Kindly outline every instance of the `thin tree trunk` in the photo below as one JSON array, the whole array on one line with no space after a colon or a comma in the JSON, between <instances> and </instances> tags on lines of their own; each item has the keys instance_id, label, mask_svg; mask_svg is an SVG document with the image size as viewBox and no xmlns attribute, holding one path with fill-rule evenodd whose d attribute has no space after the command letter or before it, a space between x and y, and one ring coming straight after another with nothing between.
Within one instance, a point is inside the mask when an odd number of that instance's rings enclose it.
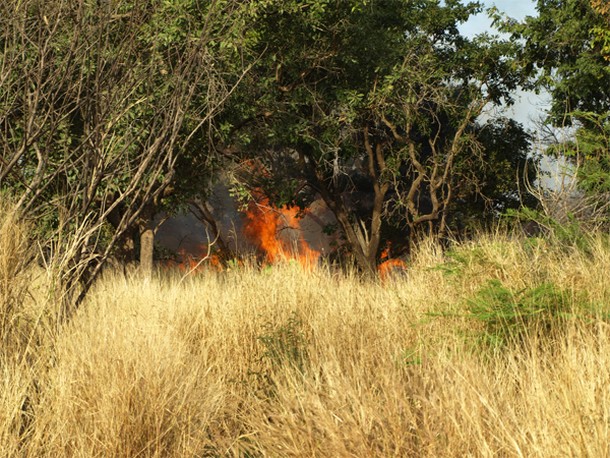
<instances>
[{"instance_id":1,"label":"thin tree trunk","mask_svg":"<svg viewBox=\"0 0 610 458\"><path fill-rule=\"evenodd\" d=\"M153 218L154 217L154 213L150 207L142 214L143 221L140 227L140 270L143 276L148 278L151 277L153 269L154 247L154 240L155 230Z\"/></svg>"},{"instance_id":2,"label":"thin tree trunk","mask_svg":"<svg viewBox=\"0 0 610 458\"><path fill-rule=\"evenodd\" d=\"M151 277L153 266L153 259L154 237L154 232L151 228L147 227L140 233L140 269L143 275L147 277Z\"/></svg>"}]
</instances>

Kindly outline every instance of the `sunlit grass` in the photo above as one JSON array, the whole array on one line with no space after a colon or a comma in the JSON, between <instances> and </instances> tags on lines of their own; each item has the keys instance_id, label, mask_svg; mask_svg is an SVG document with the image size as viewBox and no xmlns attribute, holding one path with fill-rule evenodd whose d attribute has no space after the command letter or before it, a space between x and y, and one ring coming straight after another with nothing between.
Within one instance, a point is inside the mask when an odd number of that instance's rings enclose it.
<instances>
[{"instance_id":1,"label":"sunlit grass","mask_svg":"<svg viewBox=\"0 0 610 458\"><path fill-rule=\"evenodd\" d=\"M423 243L410 260L406 274L381 282L326 268L309 271L290 263L260 270L252 267L198 274L185 279L162 272L152 280L106 272L68 324L52 328L44 293L17 296L30 333L14 335L3 349L0 370L0 456L276 456L608 456L610 439L610 329L606 321L610 288L603 272L610 272L610 247L602 236L590 238L588 251L563 249L541 239L521 240L495 234L455 247L445 253L432 243ZM500 306L512 307L543 283L560 292L570 311L550 333L538 333L541 321L531 320L520 338L491 346L485 336L495 330L475 311L490 285L501 285ZM13 276L13 281L32 281L26 272ZM33 340L31 326L44 329Z\"/></svg>"}]
</instances>

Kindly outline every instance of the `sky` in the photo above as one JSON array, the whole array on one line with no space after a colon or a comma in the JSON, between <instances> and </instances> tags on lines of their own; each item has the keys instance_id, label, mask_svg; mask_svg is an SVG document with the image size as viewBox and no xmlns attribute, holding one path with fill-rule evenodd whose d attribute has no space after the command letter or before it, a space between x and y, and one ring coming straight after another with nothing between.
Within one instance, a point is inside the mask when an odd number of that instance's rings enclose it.
<instances>
[{"instance_id":1,"label":"sky","mask_svg":"<svg viewBox=\"0 0 610 458\"><path fill-rule=\"evenodd\" d=\"M502 12L515 19L521 20L527 16L536 16L535 4L535 0L478 0L483 4L485 9L495 6ZM464 34L472 35L491 29L491 23L485 12L473 18L464 25L461 29Z\"/></svg>"},{"instance_id":2,"label":"sky","mask_svg":"<svg viewBox=\"0 0 610 458\"><path fill-rule=\"evenodd\" d=\"M544 111L548 104L547 97L525 92L519 92L515 97L515 104L505 113L528 127L533 127L534 122ZM536 0L478 0L483 4L485 9L495 6L502 12L514 19L521 20L528 16L535 16L537 13L535 8ZM471 18L468 22L462 25L460 29L463 34L470 36L487 31L493 32L491 25L491 21L485 12Z\"/></svg>"},{"instance_id":3,"label":"sky","mask_svg":"<svg viewBox=\"0 0 610 458\"><path fill-rule=\"evenodd\" d=\"M507 110L505 114L520 122L526 127L535 132L535 122L542 116L549 105L549 95L539 95L529 92L520 91L515 97L515 104ZM485 9L495 6L502 12L514 19L521 20L528 16L536 16L536 0L478 0L484 5ZM565 162L560 160L559 161L544 157L542 161L542 168L548 175L543 178L542 182L545 187L551 189L558 189L564 186L566 178L570 181L570 174L567 170ZM470 36L487 31L492 31L490 18L484 13L472 18L459 28L464 35ZM536 137L534 133L534 142L536 142Z\"/></svg>"}]
</instances>

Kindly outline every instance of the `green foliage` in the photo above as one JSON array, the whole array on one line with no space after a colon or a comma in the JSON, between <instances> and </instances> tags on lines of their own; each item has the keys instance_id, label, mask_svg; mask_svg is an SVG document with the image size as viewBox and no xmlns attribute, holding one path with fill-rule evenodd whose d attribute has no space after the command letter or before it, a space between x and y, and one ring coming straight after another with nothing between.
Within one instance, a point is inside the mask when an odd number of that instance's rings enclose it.
<instances>
[{"instance_id":1,"label":"green foliage","mask_svg":"<svg viewBox=\"0 0 610 458\"><path fill-rule=\"evenodd\" d=\"M463 209L481 189L481 182L489 183L486 198L499 201L516 192L510 183L525 154L528 142L520 126L507 124L504 130L487 128L487 140L480 142L476 120L486 104L511 103L511 93L522 78L512 60L516 45L486 34L471 40L459 34L458 26L482 8L477 2L392 0L384 2L295 0L283 2L261 2L251 18L256 34L249 35L247 51L255 63L223 114L221 134L225 141L238 143L242 159L261 161L269 173L263 189L271 198L301 204L317 192L335 213L359 264L364 268L376 259L380 230L376 213L382 213L382 224L400 228L403 238L412 236L404 227L444 225L446 213L454 212L455 220L464 216L450 204L457 199ZM497 133L515 141L512 149L490 139ZM371 209L372 194L375 194L375 209ZM486 165L475 169L478 160Z\"/></svg>"},{"instance_id":2,"label":"green foliage","mask_svg":"<svg viewBox=\"0 0 610 458\"><path fill-rule=\"evenodd\" d=\"M598 26L593 27L592 30L594 37L592 45L600 50L601 55L607 60L610 60L610 27L608 27L610 18L610 6L606 0L591 0L591 5L596 13L601 17L605 19L606 23L604 27Z\"/></svg>"},{"instance_id":3,"label":"green foliage","mask_svg":"<svg viewBox=\"0 0 610 458\"><path fill-rule=\"evenodd\" d=\"M581 121L578 115L574 117L569 113L602 113L610 110L610 74L607 59L606 41L610 29L606 18L592 7L590 0L539 0L537 5L538 17L527 17L523 23L516 23L496 15L496 19L503 31L511 31L515 39L525 40L519 60L533 78L532 87L547 90L552 96L551 118L554 123L561 126L571 123L572 119ZM600 8L607 10L606 6Z\"/></svg>"},{"instance_id":4,"label":"green foliage","mask_svg":"<svg viewBox=\"0 0 610 458\"><path fill-rule=\"evenodd\" d=\"M610 74L608 62L608 38L610 34L609 10L607 2L599 0L537 0L538 17L527 17L521 24L496 15L496 19L502 30L512 32L514 40L522 40L519 61L531 79L531 88L548 91L553 98L548 121L559 127L574 126L574 136L569 141L551 145L545 153L566 157L575 167L579 190L583 192L587 200L583 200L587 211L585 216L567 215L555 231L562 238L572 238L571 233L576 233L572 220L590 219L605 225L608 219L608 194L610 190L609 128L608 117L610 110ZM556 226L549 220L550 226Z\"/></svg>"},{"instance_id":5,"label":"green foliage","mask_svg":"<svg viewBox=\"0 0 610 458\"><path fill-rule=\"evenodd\" d=\"M572 164L576 167L578 187L588 195L601 194L610 192L610 112L597 113L591 112L576 111L568 114L578 126L572 139L562 143L551 144L546 151L548 155L565 157Z\"/></svg>"},{"instance_id":6,"label":"green foliage","mask_svg":"<svg viewBox=\"0 0 610 458\"><path fill-rule=\"evenodd\" d=\"M592 112L575 111L569 114L576 127L573 132L572 138L566 141L552 144L546 150L547 155L564 158L569 166L571 176L567 176L568 185L571 189L571 194L563 196L564 215L546 215L544 224L554 232L561 234L564 229L576 233L577 226L581 226L580 232L586 232L593 228L607 228L610 221L610 209L609 205L610 187L610 131L609 112L596 113ZM564 205L571 198L572 203ZM540 220L539 215L535 221ZM543 195L542 200L547 197ZM550 190L549 195L554 191Z\"/></svg>"},{"instance_id":7,"label":"green foliage","mask_svg":"<svg viewBox=\"0 0 610 458\"><path fill-rule=\"evenodd\" d=\"M535 181L537 177L536 166L538 158L530 156L531 138L520 123L508 118L491 119L484 124L475 126L475 133L480 145L480 151L466 158L456 166L458 172L463 178L456 189L455 199L450 212L463 231L480 229L484 223L496 221L500 215L511 209L517 209L522 207L535 208L537 204L536 199L528 193L524 194L520 192L527 184Z\"/></svg>"},{"instance_id":8,"label":"green foliage","mask_svg":"<svg viewBox=\"0 0 610 458\"><path fill-rule=\"evenodd\" d=\"M306 370L308 360L307 339L303 330L303 320L293 311L285 323L279 325L272 323L267 323L264 328L264 332L257 338L265 349L263 357L273 365L279 367L287 365L296 369L302 373Z\"/></svg>"},{"instance_id":9,"label":"green foliage","mask_svg":"<svg viewBox=\"0 0 610 458\"><path fill-rule=\"evenodd\" d=\"M48 2L43 10L39 0L9 0L0 3L0 42L3 73L0 89L0 187L18 195L21 208L33 217L40 243L57 266L58 278L78 303L112 254L127 254L139 229L149 224L157 210L180 208L196 192L203 193L209 188L211 172L217 164L209 140L213 133L212 120L240 76L243 62L237 58L244 22L239 20L243 9L249 10L249 2L184 0Z\"/></svg>"},{"instance_id":10,"label":"green foliage","mask_svg":"<svg viewBox=\"0 0 610 458\"><path fill-rule=\"evenodd\" d=\"M524 42L520 57L521 63L533 79L532 87L547 90L552 96L551 117L556 124L563 125L566 121L565 113L576 110L599 112L610 110L610 72L600 43L595 40L593 29L609 29L605 19L594 11L589 0L538 0L537 4L538 16L526 18L521 24L496 15L496 22L503 31L512 32L515 40Z\"/></svg>"},{"instance_id":11,"label":"green foliage","mask_svg":"<svg viewBox=\"0 0 610 458\"><path fill-rule=\"evenodd\" d=\"M508 220L517 221L525 224L532 222L538 225L544 237L552 243L564 249L576 248L580 250L587 251L589 246L589 230L585 222L572 213L565 214L565 219L561 221L554 217L539 210L528 208L522 208L520 209L509 209L504 215Z\"/></svg>"},{"instance_id":12,"label":"green foliage","mask_svg":"<svg viewBox=\"0 0 610 458\"><path fill-rule=\"evenodd\" d=\"M538 286L517 291L503 285L501 281L494 279L478 291L473 298L468 301L470 317L482 323L484 327L480 337L481 343L493 350L499 350L509 344L520 344L532 337L548 337L555 330L564 323L566 319L573 316L573 305L570 300L570 296L552 284L542 284Z\"/></svg>"},{"instance_id":13,"label":"green foliage","mask_svg":"<svg viewBox=\"0 0 610 458\"><path fill-rule=\"evenodd\" d=\"M573 149L567 149L566 155L573 158L575 162L581 162L581 167L577 170L578 187L588 194L601 194L610 192L610 112L599 113L587 112L576 112L572 114L582 125L576 132Z\"/></svg>"}]
</instances>

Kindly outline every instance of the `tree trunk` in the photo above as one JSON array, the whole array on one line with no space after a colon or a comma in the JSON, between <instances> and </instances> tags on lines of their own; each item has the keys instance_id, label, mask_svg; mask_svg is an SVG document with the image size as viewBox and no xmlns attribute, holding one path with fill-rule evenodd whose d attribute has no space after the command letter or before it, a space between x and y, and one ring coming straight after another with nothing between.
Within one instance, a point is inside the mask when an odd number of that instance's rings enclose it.
<instances>
[{"instance_id":1,"label":"tree trunk","mask_svg":"<svg viewBox=\"0 0 610 458\"><path fill-rule=\"evenodd\" d=\"M192 214L200 221L211 229L213 238L213 244L216 244L220 255L221 259L225 260L229 260L235 257L234 253L224 241L218 224L207 202L199 199L197 199L192 202L192 206L190 208Z\"/></svg>"},{"instance_id":2,"label":"tree trunk","mask_svg":"<svg viewBox=\"0 0 610 458\"><path fill-rule=\"evenodd\" d=\"M388 189L388 185L384 185L380 187L375 187L375 199L370 230L370 234L364 227L359 227L359 222L352 220L340 193L327 187L323 180L315 174L316 180L315 185L324 201L328 207L333 213L345 236L352 253L359 268L366 273L373 274L376 272L376 256L380 242L381 234L381 213L385 195Z\"/></svg>"},{"instance_id":3,"label":"tree trunk","mask_svg":"<svg viewBox=\"0 0 610 458\"><path fill-rule=\"evenodd\" d=\"M142 215L142 223L140 227L140 270L143 276L150 278L153 270L154 244L154 240L155 230L153 218L154 215L152 209L149 208L144 211Z\"/></svg>"},{"instance_id":4,"label":"tree trunk","mask_svg":"<svg viewBox=\"0 0 610 458\"><path fill-rule=\"evenodd\" d=\"M115 232L123 232L116 240L113 256L118 264L124 268L127 264L137 261L136 243L139 236L140 228L134 224L124 229L121 229L122 220L126 210L126 206L122 204L114 208L107 216L107 222L111 225ZM106 199L105 206L111 206L118 197L117 194Z\"/></svg>"},{"instance_id":5,"label":"tree trunk","mask_svg":"<svg viewBox=\"0 0 610 458\"><path fill-rule=\"evenodd\" d=\"M154 237L154 233L153 229L149 227L145 227L143 231L140 234L140 269L143 275L147 277L151 277L153 266L153 259Z\"/></svg>"},{"instance_id":6,"label":"tree trunk","mask_svg":"<svg viewBox=\"0 0 610 458\"><path fill-rule=\"evenodd\" d=\"M356 226L356 223L352 224L344 208L340 207L334 213L343 231L347 241L355 258L357 264L364 272L371 273L375 272L375 260L371 260L370 251L370 246L365 239L362 229Z\"/></svg>"}]
</instances>

